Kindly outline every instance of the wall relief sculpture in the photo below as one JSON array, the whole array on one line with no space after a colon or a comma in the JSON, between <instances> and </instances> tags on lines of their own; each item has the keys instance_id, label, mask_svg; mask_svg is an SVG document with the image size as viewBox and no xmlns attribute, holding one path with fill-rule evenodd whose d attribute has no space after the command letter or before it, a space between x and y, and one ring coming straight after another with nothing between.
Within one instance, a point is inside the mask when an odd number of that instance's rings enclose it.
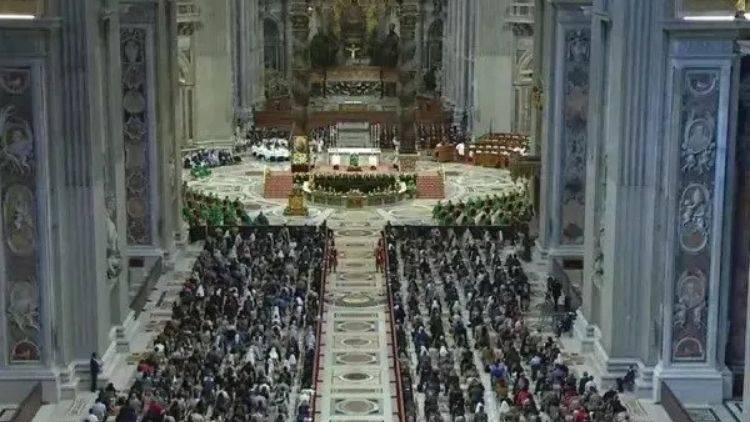
<instances>
[{"instance_id":1,"label":"wall relief sculpture","mask_svg":"<svg viewBox=\"0 0 750 422\"><path fill-rule=\"evenodd\" d=\"M711 240L716 235L713 223L716 172L717 168L717 146L720 87L719 70L715 68L689 67L676 72L680 89L678 93L680 101L677 111L679 126L675 135L679 154L677 177L677 198L674 233L676 246L674 269L672 329L672 361L677 362L704 362L707 358L706 354L708 337L707 316L711 281L707 275L711 274L712 251Z\"/></svg>"},{"instance_id":2,"label":"wall relief sculpture","mask_svg":"<svg viewBox=\"0 0 750 422\"><path fill-rule=\"evenodd\" d=\"M119 246L119 237L116 224L114 220L115 218L114 206L110 203L108 203L107 210L107 249L106 253L107 263L107 276L109 280L117 279L122 270L122 255Z\"/></svg>"},{"instance_id":3,"label":"wall relief sculpture","mask_svg":"<svg viewBox=\"0 0 750 422\"><path fill-rule=\"evenodd\" d=\"M150 245L153 240L151 213L151 191L150 178L152 139L153 135L150 131L151 111L150 107L148 70L149 62L147 43L149 38L146 28L125 26L121 27L121 57L123 73L122 83L124 124L123 131L125 142L125 167L127 234L128 245Z\"/></svg>"},{"instance_id":4,"label":"wall relief sculpture","mask_svg":"<svg viewBox=\"0 0 750 422\"><path fill-rule=\"evenodd\" d=\"M38 300L39 294L36 281L33 278L27 281L17 282L12 282L9 295L6 306L6 313L10 324L20 331L31 330L39 332L40 328Z\"/></svg>"},{"instance_id":5,"label":"wall relief sculpture","mask_svg":"<svg viewBox=\"0 0 750 422\"><path fill-rule=\"evenodd\" d=\"M29 122L17 116L15 107L11 105L7 105L0 109L0 148L0 165L9 169L17 173L28 173L33 165L33 140L32 131Z\"/></svg>"},{"instance_id":6,"label":"wall relief sculpture","mask_svg":"<svg viewBox=\"0 0 750 422\"><path fill-rule=\"evenodd\" d=\"M707 280L705 274L698 269L684 271L678 280L675 291L673 318L673 329L679 339L675 346L674 357L692 360L700 360L705 359L705 350L702 339L702 332L706 330L707 304Z\"/></svg>"},{"instance_id":7,"label":"wall relief sculpture","mask_svg":"<svg viewBox=\"0 0 750 422\"><path fill-rule=\"evenodd\" d=\"M710 195L707 189L702 185L693 183L686 187L681 196L680 201L680 224L678 229L680 244L686 251L693 252L698 252L706 246L709 236L711 217L711 206Z\"/></svg>"},{"instance_id":8,"label":"wall relief sculpture","mask_svg":"<svg viewBox=\"0 0 750 422\"><path fill-rule=\"evenodd\" d=\"M22 185L12 185L6 189L3 199L3 226L7 245L14 254L22 256L28 256L34 253L36 246L36 237L35 200L33 192L27 187Z\"/></svg>"},{"instance_id":9,"label":"wall relief sculpture","mask_svg":"<svg viewBox=\"0 0 750 422\"><path fill-rule=\"evenodd\" d=\"M39 264L40 237L38 215L40 203L38 196L35 147L38 141L35 137L34 116L42 108L34 106L35 93L41 86L34 80L31 66L21 67L0 67L0 207L4 247L2 257L3 279L7 281L4 286L3 321L6 328L9 363L29 363L41 360L41 338L42 322L40 318L41 308Z\"/></svg>"},{"instance_id":10,"label":"wall relief sculpture","mask_svg":"<svg viewBox=\"0 0 750 422\"><path fill-rule=\"evenodd\" d=\"M715 118L709 114L700 116L696 116L694 110L689 117L689 121L686 127L681 148L683 163L681 167L683 172L696 171L699 175L710 170L713 164L715 152L714 129L716 125Z\"/></svg>"}]
</instances>

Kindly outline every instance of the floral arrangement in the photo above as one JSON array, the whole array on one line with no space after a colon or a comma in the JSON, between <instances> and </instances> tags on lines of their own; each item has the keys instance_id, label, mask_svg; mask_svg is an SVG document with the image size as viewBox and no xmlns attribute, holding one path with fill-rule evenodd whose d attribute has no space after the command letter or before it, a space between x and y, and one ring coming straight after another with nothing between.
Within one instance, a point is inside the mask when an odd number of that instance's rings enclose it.
<instances>
[{"instance_id":1,"label":"floral arrangement","mask_svg":"<svg viewBox=\"0 0 750 422\"><path fill-rule=\"evenodd\" d=\"M303 165L308 164L308 156L306 153L302 152L294 152L292 156L292 164L295 165Z\"/></svg>"}]
</instances>

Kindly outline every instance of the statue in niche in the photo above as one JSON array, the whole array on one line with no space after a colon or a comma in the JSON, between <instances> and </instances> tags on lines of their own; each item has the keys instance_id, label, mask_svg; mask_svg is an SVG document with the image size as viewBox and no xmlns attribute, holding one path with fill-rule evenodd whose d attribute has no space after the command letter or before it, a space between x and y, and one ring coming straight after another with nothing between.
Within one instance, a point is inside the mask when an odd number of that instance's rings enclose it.
<instances>
[{"instance_id":1,"label":"statue in niche","mask_svg":"<svg viewBox=\"0 0 750 422\"><path fill-rule=\"evenodd\" d=\"M310 56L313 67L317 67L324 68L334 66L336 65L336 59L339 48L339 43L333 31L329 28L325 33L323 30L318 31L316 35L312 39L310 43Z\"/></svg>"},{"instance_id":2,"label":"statue in niche","mask_svg":"<svg viewBox=\"0 0 750 422\"><path fill-rule=\"evenodd\" d=\"M399 56L399 49L400 39L397 33L395 24L391 24L388 35L385 38L381 46L380 53L381 61L381 65L385 67L394 68L398 66Z\"/></svg>"},{"instance_id":3,"label":"statue in niche","mask_svg":"<svg viewBox=\"0 0 750 422\"><path fill-rule=\"evenodd\" d=\"M109 280L116 279L120 274L122 270L122 256L119 249L119 237L114 219L114 208L110 201L108 201L107 212L107 276Z\"/></svg>"},{"instance_id":4,"label":"statue in niche","mask_svg":"<svg viewBox=\"0 0 750 422\"><path fill-rule=\"evenodd\" d=\"M340 23L342 40L346 51L350 53L353 58L358 58L358 54L364 51L367 29L366 16L358 0L351 0L351 2L344 10L342 14Z\"/></svg>"}]
</instances>

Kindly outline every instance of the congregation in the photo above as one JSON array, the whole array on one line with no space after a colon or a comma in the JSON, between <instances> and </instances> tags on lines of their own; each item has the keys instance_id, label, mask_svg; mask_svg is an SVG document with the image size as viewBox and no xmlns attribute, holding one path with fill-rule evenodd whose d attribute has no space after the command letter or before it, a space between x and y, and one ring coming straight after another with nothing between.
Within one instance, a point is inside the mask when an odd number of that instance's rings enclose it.
<instances>
[{"instance_id":1,"label":"congregation","mask_svg":"<svg viewBox=\"0 0 750 422\"><path fill-rule=\"evenodd\" d=\"M154 421L242 421L265 422L294 420L305 421L310 415L314 363L318 348L317 327L321 310L320 293L327 261L326 252L333 240L325 227L283 227L254 228L241 233L217 232L206 240L205 245L172 307L172 318L154 341L154 349L140 358L136 382L128 391L117 392L111 384L101 391L91 413L101 422L110 414L119 422Z\"/></svg>"},{"instance_id":2,"label":"congregation","mask_svg":"<svg viewBox=\"0 0 750 422\"><path fill-rule=\"evenodd\" d=\"M623 421L629 418L614 389L601 390L588 374L576 375L569 365L559 343L544 330L550 328L539 324L535 326L528 317L534 298L543 294L557 312L561 295L557 283L552 282L546 295L535 290L513 248L499 229L473 232L469 229L409 227L387 227L385 233L385 268L392 295L400 367L407 411L411 420L442 421L575 421ZM567 312L561 305L555 318L562 318Z\"/></svg>"},{"instance_id":3,"label":"congregation","mask_svg":"<svg viewBox=\"0 0 750 422\"><path fill-rule=\"evenodd\" d=\"M186 169L194 169L200 167L210 168L231 165L241 162L241 157L226 149L202 149L186 154L183 160L183 167Z\"/></svg>"}]
</instances>

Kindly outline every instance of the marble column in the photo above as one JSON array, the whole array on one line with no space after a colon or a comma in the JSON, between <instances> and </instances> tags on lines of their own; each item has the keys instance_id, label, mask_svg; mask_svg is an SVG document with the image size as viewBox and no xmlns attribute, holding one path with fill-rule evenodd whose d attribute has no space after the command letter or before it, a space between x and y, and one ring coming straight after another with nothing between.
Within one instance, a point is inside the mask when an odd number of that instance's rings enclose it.
<instances>
[{"instance_id":1,"label":"marble column","mask_svg":"<svg viewBox=\"0 0 750 422\"><path fill-rule=\"evenodd\" d=\"M514 65L517 57L514 50L514 33L516 25L499 25L499 21L509 20L506 3L493 0L478 0L471 15L474 21L472 34L475 40L473 48L469 48L470 69L474 69L474 77L470 78L468 85L474 93L468 96L472 104L472 132L478 137L490 132L510 132L515 111L514 72ZM482 88L474 90L474 86Z\"/></svg>"},{"instance_id":2,"label":"marble column","mask_svg":"<svg viewBox=\"0 0 750 422\"><path fill-rule=\"evenodd\" d=\"M750 265L750 118L750 48L750 43L740 41L742 58L740 68L737 141L735 181L736 185L733 215L735 216L732 232L731 281L729 303L729 324L727 343L727 365L733 374L733 389L735 395L741 386L740 380L744 377L747 381L745 367L746 363L747 311L748 272Z\"/></svg>"},{"instance_id":3,"label":"marble column","mask_svg":"<svg viewBox=\"0 0 750 422\"><path fill-rule=\"evenodd\" d=\"M727 275L728 254L721 253L729 244L724 225L732 225L732 191L734 184L731 180L734 160L734 136L732 111L736 106L736 95L731 94L736 82L736 61L733 39L737 34L728 31L715 33L712 39L700 39L678 32L670 33L666 105L667 116L664 139L667 147L662 165L665 238L662 245L664 249L664 294L662 355L654 375L660 381L666 382L680 399L688 403L721 403L728 391L725 387L728 377L724 370L724 338L722 333L726 330L726 306L729 282ZM659 395L659 385L655 385L657 399Z\"/></svg>"},{"instance_id":4,"label":"marble column","mask_svg":"<svg viewBox=\"0 0 750 422\"><path fill-rule=\"evenodd\" d=\"M308 47L309 45L309 28L310 20L306 2L299 0L293 0L290 9L292 32L291 43L292 41L291 86L292 97L296 109L301 110L305 110L309 102L310 94L310 85L309 81L310 73L310 64Z\"/></svg>"},{"instance_id":5,"label":"marble column","mask_svg":"<svg viewBox=\"0 0 750 422\"><path fill-rule=\"evenodd\" d=\"M122 4L120 20L121 63L123 71L122 94L124 148L126 157L125 166L128 256L160 256L158 229L158 139L156 99L157 92L155 42L156 9L151 2L132 1Z\"/></svg>"},{"instance_id":6,"label":"marble column","mask_svg":"<svg viewBox=\"0 0 750 422\"><path fill-rule=\"evenodd\" d=\"M652 116L663 113L660 88L663 84L663 35L654 29L659 15L658 7L646 1L639 0L626 4L606 4L596 1L591 10L591 48L588 140L586 148L585 251L582 303L576 328L587 350L591 350L602 379L610 382L623 375L631 364L638 368L637 392L643 396L651 394L653 369L659 354L659 300L661 296L656 253L659 202L655 198L658 190L659 128ZM649 48L633 49L631 45L643 45Z\"/></svg>"},{"instance_id":7,"label":"marble column","mask_svg":"<svg viewBox=\"0 0 750 422\"><path fill-rule=\"evenodd\" d=\"M209 147L214 146L224 147L232 145L235 113L234 106L234 87L232 49L232 18L230 0L196 0L200 13L200 24L193 36L193 46L195 54L195 101L194 105L195 137L196 144Z\"/></svg>"},{"instance_id":8,"label":"marble column","mask_svg":"<svg viewBox=\"0 0 750 422\"><path fill-rule=\"evenodd\" d=\"M176 125L177 96L179 88L179 67L177 57L178 26L177 21L177 4L170 0L160 0L157 4L155 25L156 77L156 109L158 137L157 142L157 172L159 198L157 202L159 246L162 253L164 266L171 269L174 264L176 241L181 239L182 235L180 229L181 211L182 167L181 150L177 136Z\"/></svg>"},{"instance_id":9,"label":"marble column","mask_svg":"<svg viewBox=\"0 0 750 422\"><path fill-rule=\"evenodd\" d=\"M195 32L200 24L199 10L197 4L190 2L184 2L179 4L177 20L178 24L177 47L178 81L178 92L176 118L177 137L179 141L180 149L193 147L195 140L196 63L195 40Z\"/></svg>"},{"instance_id":10,"label":"marble column","mask_svg":"<svg viewBox=\"0 0 750 422\"><path fill-rule=\"evenodd\" d=\"M401 89L400 96L401 118L401 125L399 136L401 144L400 153L408 155L416 153L416 134L414 125L415 119L417 89L419 82L418 78L420 66L420 61L417 52L417 39L416 29L419 13L419 5L416 1L410 0L400 5L399 17L400 29L399 61L400 83ZM412 160L407 157L402 157L401 163L404 170L413 169Z\"/></svg>"},{"instance_id":11,"label":"marble column","mask_svg":"<svg viewBox=\"0 0 750 422\"><path fill-rule=\"evenodd\" d=\"M238 119L245 120L252 118L252 111L262 105L264 88L263 83L264 68L263 63L263 26L260 20L260 5L258 0L235 0L236 21L234 42L235 46L236 86L236 106L235 115Z\"/></svg>"},{"instance_id":12,"label":"marble column","mask_svg":"<svg viewBox=\"0 0 750 422\"><path fill-rule=\"evenodd\" d=\"M586 150L588 135L589 70L591 51L591 19L585 11L586 2L553 1L545 4L544 22L545 30L542 49L545 59L542 75L543 91L547 93L544 100L542 139L542 171L540 229L538 241L542 253L560 257L581 258L583 254L586 178Z\"/></svg>"},{"instance_id":13,"label":"marble column","mask_svg":"<svg viewBox=\"0 0 750 422\"><path fill-rule=\"evenodd\" d=\"M116 0L108 0L102 13L102 41L107 50L102 56L103 76L107 82L103 84L102 91L106 105L104 109L107 118L103 120L106 134L101 140L106 162L105 175L105 203L107 215L107 275L110 291L111 322L114 326L119 351L129 347L129 334L133 331L134 314L129 308L128 280L126 268L125 252L127 248L126 232L127 228L126 205L125 160L122 111L122 91L120 81L122 80L119 15Z\"/></svg>"},{"instance_id":14,"label":"marble column","mask_svg":"<svg viewBox=\"0 0 750 422\"><path fill-rule=\"evenodd\" d=\"M744 348L744 374L745 374L743 382L743 421L746 422L750 421L750 376L746 375L750 373L750 335L746 329ZM747 307L746 319L747 325L750 325L750 307ZM750 288L745 299L750 303ZM748 273L748 283L750 283L750 270Z\"/></svg>"}]
</instances>

